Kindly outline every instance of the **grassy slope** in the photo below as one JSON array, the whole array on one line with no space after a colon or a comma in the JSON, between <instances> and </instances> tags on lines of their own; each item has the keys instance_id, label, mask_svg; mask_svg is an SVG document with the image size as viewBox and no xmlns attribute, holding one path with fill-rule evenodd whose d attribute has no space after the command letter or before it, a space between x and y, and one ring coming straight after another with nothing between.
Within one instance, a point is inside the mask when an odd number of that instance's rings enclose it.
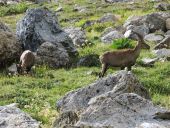
<instances>
[{"instance_id":1,"label":"grassy slope","mask_svg":"<svg viewBox=\"0 0 170 128\"><path fill-rule=\"evenodd\" d=\"M88 75L90 71L100 71L100 67L93 67L89 68L85 67L81 67L67 70L63 69L55 70L49 69L45 67L36 67L35 72L35 76L31 77L24 76L16 77L7 77L4 73L0 73L0 87L1 85L0 94L0 105L4 105L15 102L19 103L19 107L30 114L36 119L42 122L44 127L49 127L51 124L54 117L56 116L57 112L55 108L56 101L64 95L69 91L85 86L93 82L97 79L97 76L92 75ZM122 25L127 18L129 16L133 14L138 15L143 15L154 11L153 6L154 4L146 1L141 3L131 4L118 3L111 5L104 5L99 2L96 4L89 4L83 0L61 0L63 4L64 11L59 16L59 20L62 26L80 26L87 20L95 20L102 16L103 14L108 12L116 14L121 16L120 20L114 24L110 23L100 24L95 25L86 29L87 37L91 42L96 44L91 47L87 47L83 49L78 49L81 56L87 55L91 53L95 53L100 54L110 49L109 45L104 45L95 37L100 37L101 32L107 27L112 25L113 27L117 25ZM163 63L160 62L155 64L154 68L144 68L139 65L141 58L146 57L153 57L149 51L142 51L141 55L138 60L138 64L133 68L133 71L137 76L143 84L150 91L153 100L155 104L158 104L167 108L170 108L170 68L170 63L167 62ZM4 13L0 19L6 23L15 31L16 26L16 22L23 16L25 9L25 4L26 4L28 8L36 7L41 5L34 5L27 3L21 3L24 5L16 8L22 8L14 16L15 9L9 13ZM74 12L71 10L76 3L83 5L88 6L89 12L81 14L82 13ZM81 19L75 23L71 23L65 20L66 19L77 18ZM59 6L56 4L45 4L53 10L54 10ZM110 69L107 74L115 72L118 69ZM14 7L10 6L5 8L7 10ZM99 11L98 7L101 7ZM0 12L2 12L1 9L0 7Z\"/></svg>"}]
</instances>

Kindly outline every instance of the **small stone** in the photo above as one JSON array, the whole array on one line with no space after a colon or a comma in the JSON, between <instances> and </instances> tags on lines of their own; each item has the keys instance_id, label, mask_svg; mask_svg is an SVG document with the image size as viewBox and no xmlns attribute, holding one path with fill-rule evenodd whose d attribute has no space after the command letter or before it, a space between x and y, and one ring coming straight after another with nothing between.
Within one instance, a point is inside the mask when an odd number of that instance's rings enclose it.
<instances>
[{"instance_id":1,"label":"small stone","mask_svg":"<svg viewBox=\"0 0 170 128\"><path fill-rule=\"evenodd\" d=\"M152 67L154 64L158 59L158 58L151 59L149 58L146 58L142 59L142 65L148 67Z\"/></svg>"},{"instance_id":2,"label":"small stone","mask_svg":"<svg viewBox=\"0 0 170 128\"><path fill-rule=\"evenodd\" d=\"M86 37L87 39L86 34L84 30L80 30L82 29L78 27L66 27L68 28L64 28L64 30L69 36L72 40L74 45L77 47L81 47L86 44L86 39L87 41Z\"/></svg>"},{"instance_id":3,"label":"small stone","mask_svg":"<svg viewBox=\"0 0 170 128\"><path fill-rule=\"evenodd\" d=\"M40 123L24 112L20 110L20 109L13 105L8 105L4 106L0 106L0 127L3 128L40 128Z\"/></svg>"},{"instance_id":4,"label":"small stone","mask_svg":"<svg viewBox=\"0 0 170 128\"><path fill-rule=\"evenodd\" d=\"M153 42L158 43L162 40L163 40L164 37L162 35L158 35L154 33L152 33L147 35L143 38L147 41L149 41Z\"/></svg>"},{"instance_id":5,"label":"small stone","mask_svg":"<svg viewBox=\"0 0 170 128\"><path fill-rule=\"evenodd\" d=\"M170 48L170 35L168 36L167 36L158 44L153 48L156 49L168 48L166 49Z\"/></svg>"},{"instance_id":6,"label":"small stone","mask_svg":"<svg viewBox=\"0 0 170 128\"><path fill-rule=\"evenodd\" d=\"M153 53L157 55L158 58L166 58L170 57L170 49L168 49L162 48L164 49L153 50Z\"/></svg>"},{"instance_id":7,"label":"small stone","mask_svg":"<svg viewBox=\"0 0 170 128\"><path fill-rule=\"evenodd\" d=\"M103 43L112 43L113 40L116 39L124 38L124 35L116 30L115 30L113 31L112 31L106 34L107 35L102 35L101 40Z\"/></svg>"},{"instance_id":8,"label":"small stone","mask_svg":"<svg viewBox=\"0 0 170 128\"><path fill-rule=\"evenodd\" d=\"M118 16L115 15L110 13L108 13L106 14L96 21L100 23L111 22L116 23L114 22L118 21L119 17L118 19Z\"/></svg>"}]
</instances>

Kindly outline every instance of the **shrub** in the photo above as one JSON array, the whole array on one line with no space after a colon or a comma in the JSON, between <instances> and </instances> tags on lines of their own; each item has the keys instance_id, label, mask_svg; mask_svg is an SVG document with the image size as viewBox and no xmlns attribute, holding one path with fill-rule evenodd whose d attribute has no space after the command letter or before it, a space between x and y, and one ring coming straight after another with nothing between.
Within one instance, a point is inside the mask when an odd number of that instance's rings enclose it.
<instances>
[{"instance_id":1,"label":"shrub","mask_svg":"<svg viewBox=\"0 0 170 128\"><path fill-rule=\"evenodd\" d=\"M15 5L10 5L5 7L5 6L0 8L0 14L1 18L3 16L14 14L19 14L24 12L28 9L29 5L27 5L27 4L23 2L24 3L20 3Z\"/></svg>"},{"instance_id":2,"label":"shrub","mask_svg":"<svg viewBox=\"0 0 170 128\"><path fill-rule=\"evenodd\" d=\"M127 38L122 38L120 39L113 40L111 47L111 48L116 49L121 49L130 48L134 48L134 42L136 42Z\"/></svg>"}]
</instances>

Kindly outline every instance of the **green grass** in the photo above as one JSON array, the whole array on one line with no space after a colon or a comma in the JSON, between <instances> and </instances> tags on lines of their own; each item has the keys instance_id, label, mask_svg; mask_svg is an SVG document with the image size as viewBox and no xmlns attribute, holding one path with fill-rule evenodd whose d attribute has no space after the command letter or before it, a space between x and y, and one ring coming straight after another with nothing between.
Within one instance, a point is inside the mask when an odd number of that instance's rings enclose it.
<instances>
[{"instance_id":1,"label":"green grass","mask_svg":"<svg viewBox=\"0 0 170 128\"><path fill-rule=\"evenodd\" d=\"M23 13L29 8L29 4L24 2L21 2L21 3L14 5L9 5L0 7L0 17L10 15L19 14Z\"/></svg>"},{"instance_id":2,"label":"green grass","mask_svg":"<svg viewBox=\"0 0 170 128\"><path fill-rule=\"evenodd\" d=\"M52 120L56 117L57 113L55 105L56 105L56 101L66 94L67 92L86 86L91 83L98 79L98 76L93 75L89 75L88 72L94 71L95 72L99 72L101 67L81 67L69 69L68 70L64 69L60 69L56 70L45 67L36 67L34 76L22 76L8 77L2 73L0 75L0 83L1 87L0 92L0 105L4 105L9 104L14 102L18 103L20 108L26 112L28 112L31 116L39 121L41 121L44 127L48 127L52 124ZM138 78L141 82L149 91L152 97L154 104L160 105L167 108L170 108L170 76L170 63L168 62L160 63L162 62L157 62L154 67L150 68L146 68L139 65L134 66L132 72L137 75ZM93 49L96 53L100 54L107 50L111 49L108 45L107 47L104 45L99 43L94 46L85 48L80 50L79 48L80 56L87 55L90 53L93 53ZM151 56L149 51L143 50L141 54L142 57L149 57ZM109 69L107 73L108 74L116 72L119 69ZM141 57L139 57L138 62L139 62Z\"/></svg>"},{"instance_id":3,"label":"green grass","mask_svg":"<svg viewBox=\"0 0 170 128\"><path fill-rule=\"evenodd\" d=\"M50 69L44 66L40 67L36 67L34 76L20 76L10 77L1 71L0 76L0 105L5 105L16 102L18 103L20 108L26 112L27 112L34 118L42 122L44 128L49 128L51 125L53 120L56 116L58 114L56 110L56 101L66 94L68 92L77 89L81 87L86 86L91 83L98 79L98 77L94 75L89 75L90 71L99 72L101 68L97 66L92 68L83 67L73 68L68 70L64 69ZM127 18L131 15L144 15L155 11L153 7L155 3L146 1L132 4L127 3L103 4L99 1L95 4L88 4L87 1L79 0L71 0L67 1L59 0L62 6L64 11L58 14L58 18L60 22L61 26L73 26L80 27L88 20L97 20L106 13L112 13L121 17L118 22L112 23L108 22L103 24L98 23L85 29L87 35L87 39L94 45L78 49L79 57L85 56L91 54L96 54L100 55L106 51L113 50L110 45L103 44L100 40L100 36L104 29L108 27L113 27L117 26L122 25ZM147 68L140 66L141 59L145 57L149 57L154 58L151 52L147 50L142 50L141 54L137 61L137 64L132 68L132 72L134 72L143 85L148 89L152 97L153 103L170 109L170 62L163 62L165 63L158 62L151 68L147 67ZM0 7L0 19L12 28L15 33L16 24L23 16L25 12L26 8L40 7L45 6L49 8L54 11L58 8L58 4L48 4L36 5L24 2L19 4L15 6ZM73 11L73 5L78 4L82 6L87 6L87 13L81 13ZM116 72L118 69L109 69L107 74ZM69 22L73 19L80 19L75 22ZM154 45L149 42L148 44Z\"/></svg>"},{"instance_id":4,"label":"green grass","mask_svg":"<svg viewBox=\"0 0 170 128\"><path fill-rule=\"evenodd\" d=\"M36 74L32 78L31 76L7 77L3 74L1 74L0 83L1 87L0 92L0 105L2 105L9 104L14 102L18 103L20 108L29 113L36 119L40 121L44 124L49 124L53 123L49 120L56 116L56 109L55 107L56 101L69 91L82 87L82 86L87 85L93 82L96 78L95 76L90 76L86 73L91 70L95 71L97 69L95 68L79 68L67 70L63 69L55 70L49 69L45 67L40 67L35 70ZM44 113L44 112L49 112L45 114Z\"/></svg>"},{"instance_id":5,"label":"green grass","mask_svg":"<svg viewBox=\"0 0 170 128\"><path fill-rule=\"evenodd\" d=\"M130 48L130 49L134 48L134 44L136 44L133 42L136 42L127 38L123 38L119 39L113 40L111 47L111 48L116 49L123 49Z\"/></svg>"}]
</instances>

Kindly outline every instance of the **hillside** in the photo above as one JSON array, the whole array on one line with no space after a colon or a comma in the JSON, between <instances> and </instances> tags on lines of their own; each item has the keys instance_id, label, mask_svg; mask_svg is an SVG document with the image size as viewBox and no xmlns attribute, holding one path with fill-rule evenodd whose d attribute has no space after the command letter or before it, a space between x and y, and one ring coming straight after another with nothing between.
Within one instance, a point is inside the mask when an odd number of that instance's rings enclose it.
<instances>
[{"instance_id":1,"label":"hillside","mask_svg":"<svg viewBox=\"0 0 170 128\"><path fill-rule=\"evenodd\" d=\"M18 103L19 108L31 115L35 119L42 122L42 127L49 128L58 114L56 107L56 102L68 92L88 85L99 79L98 74L101 69L101 65L97 60L100 55L106 51L113 50L111 44L103 43L101 36L106 28L111 27L114 29L118 30L124 34L125 30L122 28L129 16L143 16L157 12L170 13L170 10L162 11L154 7L161 2L170 2L167 0L163 0L160 2L156 2L156 0L147 0L131 2L124 2L108 3L101 0L56 0L51 2L36 4L32 2L26 1L21 2L15 5L0 6L0 21L1 21L11 28L12 32L16 33L17 22L25 16L27 9L45 7L54 12L62 29L65 29L69 27L79 27L84 30L86 43L77 48L78 54L77 60L83 57L94 54L97 55L97 59L89 59L86 66L75 66L76 64L70 68L52 68L46 65L36 66L33 70L33 76L8 76L5 68L1 69L0 76L0 104L1 106L13 103ZM142 84L149 92L154 104L170 109L170 61L156 61L153 66L142 66L142 58L156 58L152 51L155 46L155 42L148 39L147 43L152 48L149 50L142 49L140 56L137 60L137 63L132 68L132 73L134 73ZM109 13L114 15L116 20L112 21L114 19L108 20L101 18ZM118 68L110 68L105 75L112 74L121 69ZM159 30L154 32L161 35ZM92 66L88 67L88 63L92 63Z\"/></svg>"}]
</instances>

